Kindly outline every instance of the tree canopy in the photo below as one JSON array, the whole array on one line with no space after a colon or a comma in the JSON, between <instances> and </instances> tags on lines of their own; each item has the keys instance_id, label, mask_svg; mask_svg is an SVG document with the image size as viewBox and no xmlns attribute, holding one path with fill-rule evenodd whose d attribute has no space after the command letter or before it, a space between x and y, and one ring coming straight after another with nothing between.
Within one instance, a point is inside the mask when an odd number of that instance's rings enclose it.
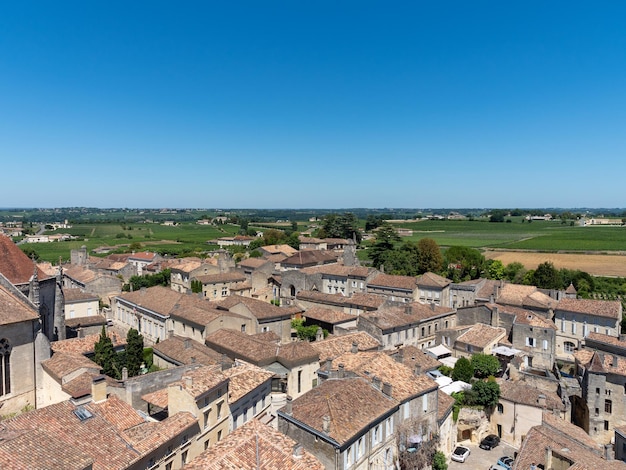
<instances>
[{"instance_id":1,"label":"tree canopy","mask_svg":"<svg viewBox=\"0 0 626 470\"><path fill-rule=\"evenodd\" d=\"M355 238L357 243L360 243L362 236L359 227L358 219L356 215L352 213L347 212L342 214L328 214L322 219L322 223L318 233L319 238L336 238L351 239Z\"/></svg>"},{"instance_id":2,"label":"tree canopy","mask_svg":"<svg viewBox=\"0 0 626 470\"><path fill-rule=\"evenodd\" d=\"M422 274L428 272L432 272L437 273L441 272L443 265L443 257L439 246L435 240L430 238L421 238L417 244L418 252L418 274Z\"/></svg>"},{"instance_id":3,"label":"tree canopy","mask_svg":"<svg viewBox=\"0 0 626 470\"><path fill-rule=\"evenodd\" d=\"M478 378L486 378L495 375L500 370L501 366L499 361L496 357L488 354L478 353L472 355L471 360L471 365L474 371L474 376Z\"/></svg>"},{"instance_id":4,"label":"tree canopy","mask_svg":"<svg viewBox=\"0 0 626 470\"><path fill-rule=\"evenodd\" d=\"M140 373L141 365L143 362L143 356L144 342L143 338L136 329L130 328L127 334L126 340L127 344L125 350L125 365L127 368L129 377L135 376Z\"/></svg>"},{"instance_id":5,"label":"tree canopy","mask_svg":"<svg viewBox=\"0 0 626 470\"><path fill-rule=\"evenodd\" d=\"M457 380L469 383L474 375L474 370L470 361L466 357L462 357L457 360L451 375L453 380L457 381Z\"/></svg>"}]
</instances>

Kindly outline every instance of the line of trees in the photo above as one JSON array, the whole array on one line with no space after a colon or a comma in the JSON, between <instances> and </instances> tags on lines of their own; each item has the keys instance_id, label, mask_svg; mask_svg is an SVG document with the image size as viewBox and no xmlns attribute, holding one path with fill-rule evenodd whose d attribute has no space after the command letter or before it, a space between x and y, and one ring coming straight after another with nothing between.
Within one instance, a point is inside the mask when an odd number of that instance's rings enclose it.
<instances>
[{"instance_id":1,"label":"line of trees","mask_svg":"<svg viewBox=\"0 0 626 470\"><path fill-rule=\"evenodd\" d=\"M115 351L111 338L107 336L105 327L103 325L99 339L95 344L94 351L94 360L102 369L104 374L115 379L122 379L122 370L125 366L128 371L128 376L131 377L138 375L143 372L141 366L144 365L145 371L151 368L152 364L146 364L146 358L144 356L144 342L143 338L136 329L131 328L127 333L125 350L119 353Z\"/></svg>"}]
</instances>

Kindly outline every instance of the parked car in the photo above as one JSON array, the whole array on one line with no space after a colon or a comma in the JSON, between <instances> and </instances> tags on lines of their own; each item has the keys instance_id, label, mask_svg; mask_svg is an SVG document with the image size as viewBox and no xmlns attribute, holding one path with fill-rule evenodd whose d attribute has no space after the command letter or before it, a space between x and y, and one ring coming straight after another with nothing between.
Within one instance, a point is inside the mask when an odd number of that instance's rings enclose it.
<instances>
[{"instance_id":1,"label":"parked car","mask_svg":"<svg viewBox=\"0 0 626 470\"><path fill-rule=\"evenodd\" d=\"M512 457L508 456L502 456L497 462L498 465L505 468L506 470L510 470L513 466L514 460Z\"/></svg>"},{"instance_id":2,"label":"parked car","mask_svg":"<svg viewBox=\"0 0 626 470\"><path fill-rule=\"evenodd\" d=\"M499 445L500 439L498 436L494 435L488 435L480 442L479 447L482 449L487 450L491 450Z\"/></svg>"},{"instance_id":3,"label":"parked car","mask_svg":"<svg viewBox=\"0 0 626 470\"><path fill-rule=\"evenodd\" d=\"M496 464L490 466L489 470L506 470L508 469L500 465Z\"/></svg>"},{"instance_id":4,"label":"parked car","mask_svg":"<svg viewBox=\"0 0 626 470\"><path fill-rule=\"evenodd\" d=\"M451 459L458 462L465 462L467 458L470 454L470 449L464 446L457 446L454 450L452 454Z\"/></svg>"}]
</instances>

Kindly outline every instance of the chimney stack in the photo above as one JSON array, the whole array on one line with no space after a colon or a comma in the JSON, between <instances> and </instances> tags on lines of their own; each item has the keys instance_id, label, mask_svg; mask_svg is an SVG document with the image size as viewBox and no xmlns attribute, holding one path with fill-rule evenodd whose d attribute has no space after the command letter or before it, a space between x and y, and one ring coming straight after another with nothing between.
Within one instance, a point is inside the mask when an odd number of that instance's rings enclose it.
<instances>
[{"instance_id":1,"label":"chimney stack","mask_svg":"<svg viewBox=\"0 0 626 470\"><path fill-rule=\"evenodd\" d=\"M189 338L185 338L184 341L184 349L189 349L191 346L191 340Z\"/></svg>"},{"instance_id":2,"label":"chimney stack","mask_svg":"<svg viewBox=\"0 0 626 470\"><path fill-rule=\"evenodd\" d=\"M190 388L193 384L193 380L191 376L186 376L183 378L185 383L186 388Z\"/></svg>"},{"instance_id":3,"label":"chimney stack","mask_svg":"<svg viewBox=\"0 0 626 470\"><path fill-rule=\"evenodd\" d=\"M604 456L607 461L613 460L613 452L612 445L610 444L605 444L604 447Z\"/></svg>"},{"instance_id":4,"label":"chimney stack","mask_svg":"<svg viewBox=\"0 0 626 470\"><path fill-rule=\"evenodd\" d=\"M331 359L330 357L326 359L325 364L326 364L325 367L326 371L330 374L330 373L332 369L332 357Z\"/></svg>"},{"instance_id":5,"label":"chimney stack","mask_svg":"<svg viewBox=\"0 0 626 470\"><path fill-rule=\"evenodd\" d=\"M552 450L549 446L545 448L545 468L547 469L551 469L553 468L552 461Z\"/></svg>"},{"instance_id":6,"label":"chimney stack","mask_svg":"<svg viewBox=\"0 0 626 470\"><path fill-rule=\"evenodd\" d=\"M330 430L330 418L328 415L324 415L322 419L322 429L325 434L329 434Z\"/></svg>"},{"instance_id":7,"label":"chimney stack","mask_svg":"<svg viewBox=\"0 0 626 470\"><path fill-rule=\"evenodd\" d=\"M296 459L300 459L303 457L304 453L304 449L302 445L298 443L296 443L293 447L293 457Z\"/></svg>"},{"instance_id":8,"label":"chimney stack","mask_svg":"<svg viewBox=\"0 0 626 470\"><path fill-rule=\"evenodd\" d=\"M104 375L101 375L94 378L93 377L91 389L92 388L91 394L93 403L98 403L107 400L107 385L106 380Z\"/></svg>"},{"instance_id":9,"label":"chimney stack","mask_svg":"<svg viewBox=\"0 0 626 470\"><path fill-rule=\"evenodd\" d=\"M546 396L542 394L540 394L537 399L538 404L541 408L545 408L546 406Z\"/></svg>"},{"instance_id":10,"label":"chimney stack","mask_svg":"<svg viewBox=\"0 0 626 470\"><path fill-rule=\"evenodd\" d=\"M381 388L381 380L378 376L374 376L372 379L373 386L377 389L380 390Z\"/></svg>"},{"instance_id":11,"label":"chimney stack","mask_svg":"<svg viewBox=\"0 0 626 470\"><path fill-rule=\"evenodd\" d=\"M392 384L388 382L384 382L382 388L382 393L391 398L392 396Z\"/></svg>"},{"instance_id":12,"label":"chimney stack","mask_svg":"<svg viewBox=\"0 0 626 470\"><path fill-rule=\"evenodd\" d=\"M345 365L342 363L341 362L338 366L338 378L344 378L345 376Z\"/></svg>"},{"instance_id":13,"label":"chimney stack","mask_svg":"<svg viewBox=\"0 0 626 470\"><path fill-rule=\"evenodd\" d=\"M128 380L128 371L127 367L123 367L122 370L122 381L124 381Z\"/></svg>"},{"instance_id":14,"label":"chimney stack","mask_svg":"<svg viewBox=\"0 0 626 470\"><path fill-rule=\"evenodd\" d=\"M415 365L415 369L414 371L416 376L420 376L422 372L422 366L418 364Z\"/></svg>"},{"instance_id":15,"label":"chimney stack","mask_svg":"<svg viewBox=\"0 0 626 470\"><path fill-rule=\"evenodd\" d=\"M431 303L431 310L434 311L436 310L436 305L433 301L433 303Z\"/></svg>"},{"instance_id":16,"label":"chimney stack","mask_svg":"<svg viewBox=\"0 0 626 470\"><path fill-rule=\"evenodd\" d=\"M356 354L358 351L358 343L355 341L354 341L351 346L351 353Z\"/></svg>"},{"instance_id":17,"label":"chimney stack","mask_svg":"<svg viewBox=\"0 0 626 470\"><path fill-rule=\"evenodd\" d=\"M287 396L286 399L286 404L284 408L284 413L288 415L292 415L292 398L291 396Z\"/></svg>"},{"instance_id":18,"label":"chimney stack","mask_svg":"<svg viewBox=\"0 0 626 470\"><path fill-rule=\"evenodd\" d=\"M395 357L396 362L401 363L403 363L403 353L404 355L403 349L399 348L397 351L397 352L394 357Z\"/></svg>"},{"instance_id":19,"label":"chimney stack","mask_svg":"<svg viewBox=\"0 0 626 470\"><path fill-rule=\"evenodd\" d=\"M617 368L618 364L618 356L615 354L614 353L612 360L612 366L613 368Z\"/></svg>"}]
</instances>

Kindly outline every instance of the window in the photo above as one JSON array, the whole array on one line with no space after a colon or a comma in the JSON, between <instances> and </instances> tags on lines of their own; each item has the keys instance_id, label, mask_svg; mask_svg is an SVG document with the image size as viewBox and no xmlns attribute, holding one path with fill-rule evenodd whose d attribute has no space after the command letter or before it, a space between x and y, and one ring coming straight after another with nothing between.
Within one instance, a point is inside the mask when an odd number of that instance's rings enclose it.
<instances>
[{"instance_id":1,"label":"window","mask_svg":"<svg viewBox=\"0 0 626 470\"><path fill-rule=\"evenodd\" d=\"M425 335L425 327L422 327L421 330L421 337L424 337Z\"/></svg>"},{"instance_id":2,"label":"window","mask_svg":"<svg viewBox=\"0 0 626 470\"><path fill-rule=\"evenodd\" d=\"M211 410L210 409L204 413L204 428L208 427L210 420L210 414Z\"/></svg>"},{"instance_id":3,"label":"window","mask_svg":"<svg viewBox=\"0 0 626 470\"><path fill-rule=\"evenodd\" d=\"M527 337L526 340L526 346L533 347L535 347L535 338L531 337Z\"/></svg>"},{"instance_id":4,"label":"window","mask_svg":"<svg viewBox=\"0 0 626 470\"><path fill-rule=\"evenodd\" d=\"M12 348L9 342L6 338L2 338L4 339L0 339L0 396L8 395L11 391L10 366L10 357Z\"/></svg>"},{"instance_id":5,"label":"window","mask_svg":"<svg viewBox=\"0 0 626 470\"><path fill-rule=\"evenodd\" d=\"M222 296L227 296L228 294L228 289L225 285L223 288L222 286Z\"/></svg>"},{"instance_id":6,"label":"window","mask_svg":"<svg viewBox=\"0 0 626 470\"><path fill-rule=\"evenodd\" d=\"M572 334L576 334L576 324L575 320L572 320Z\"/></svg>"},{"instance_id":7,"label":"window","mask_svg":"<svg viewBox=\"0 0 626 470\"><path fill-rule=\"evenodd\" d=\"M223 402L221 402L217 404L217 418L220 419L221 417L222 408Z\"/></svg>"},{"instance_id":8,"label":"window","mask_svg":"<svg viewBox=\"0 0 626 470\"><path fill-rule=\"evenodd\" d=\"M392 435L393 433L393 417L389 417L386 421L386 436L388 437Z\"/></svg>"},{"instance_id":9,"label":"window","mask_svg":"<svg viewBox=\"0 0 626 470\"><path fill-rule=\"evenodd\" d=\"M604 423L604 430L607 431L609 430L609 421L605 420Z\"/></svg>"},{"instance_id":10,"label":"window","mask_svg":"<svg viewBox=\"0 0 626 470\"><path fill-rule=\"evenodd\" d=\"M185 465L187 462L188 451L184 451L181 455L181 461L182 465Z\"/></svg>"},{"instance_id":11,"label":"window","mask_svg":"<svg viewBox=\"0 0 626 470\"><path fill-rule=\"evenodd\" d=\"M595 415L598 416L599 416L599 412L600 414L599 408L595 408Z\"/></svg>"},{"instance_id":12,"label":"window","mask_svg":"<svg viewBox=\"0 0 626 470\"><path fill-rule=\"evenodd\" d=\"M381 426L379 425L373 429L372 436L372 446L374 446L381 442Z\"/></svg>"},{"instance_id":13,"label":"window","mask_svg":"<svg viewBox=\"0 0 626 470\"><path fill-rule=\"evenodd\" d=\"M600 394L600 388L596 388L596 394Z\"/></svg>"},{"instance_id":14,"label":"window","mask_svg":"<svg viewBox=\"0 0 626 470\"><path fill-rule=\"evenodd\" d=\"M564 344L564 348L565 352L569 353L573 353L575 348L575 344L573 342L567 341Z\"/></svg>"},{"instance_id":15,"label":"window","mask_svg":"<svg viewBox=\"0 0 626 470\"><path fill-rule=\"evenodd\" d=\"M423 395L423 412L427 412L428 410L428 397L425 393L425 395Z\"/></svg>"},{"instance_id":16,"label":"window","mask_svg":"<svg viewBox=\"0 0 626 470\"><path fill-rule=\"evenodd\" d=\"M209 448L210 444L210 439L209 439L204 442L204 450L207 450Z\"/></svg>"},{"instance_id":17,"label":"window","mask_svg":"<svg viewBox=\"0 0 626 470\"><path fill-rule=\"evenodd\" d=\"M245 333L246 331L246 326L247 325L243 324L241 326L241 332Z\"/></svg>"},{"instance_id":18,"label":"window","mask_svg":"<svg viewBox=\"0 0 626 470\"><path fill-rule=\"evenodd\" d=\"M605 413L611 414L612 412L612 401L607 399L606 401L605 399Z\"/></svg>"},{"instance_id":19,"label":"window","mask_svg":"<svg viewBox=\"0 0 626 470\"><path fill-rule=\"evenodd\" d=\"M222 435L222 430L219 430L217 434L217 442L221 441Z\"/></svg>"},{"instance_id":20,"label":"window","mask_svg":"<svg viewBox=\"0 0 626 470\"><path fill-rule=\"evenodd\" d=\"M500 403L498 403L497 406L497 411L498 413L502 413L504 412L504 408L502 404Z\"/></svg>"},{"instance_id":21,"label":"window","mask_svg":"<svg viewBox=\"0 0 626 470\"><path fill-rule=\"evenodd\" d=\"M548 348L548 341L544 339L543 342L543 350L547 350Z\"/></svg>"},{"instance_id":22,"label":"window","mask_svg":"<svg viewBox=\"0 0 626 470\"><path fill-rule=\"evenodd\" d=\"M166 464L165 469L166 470L172 470L172 462L170 462Z\"/></svg>"}]
</instances>

